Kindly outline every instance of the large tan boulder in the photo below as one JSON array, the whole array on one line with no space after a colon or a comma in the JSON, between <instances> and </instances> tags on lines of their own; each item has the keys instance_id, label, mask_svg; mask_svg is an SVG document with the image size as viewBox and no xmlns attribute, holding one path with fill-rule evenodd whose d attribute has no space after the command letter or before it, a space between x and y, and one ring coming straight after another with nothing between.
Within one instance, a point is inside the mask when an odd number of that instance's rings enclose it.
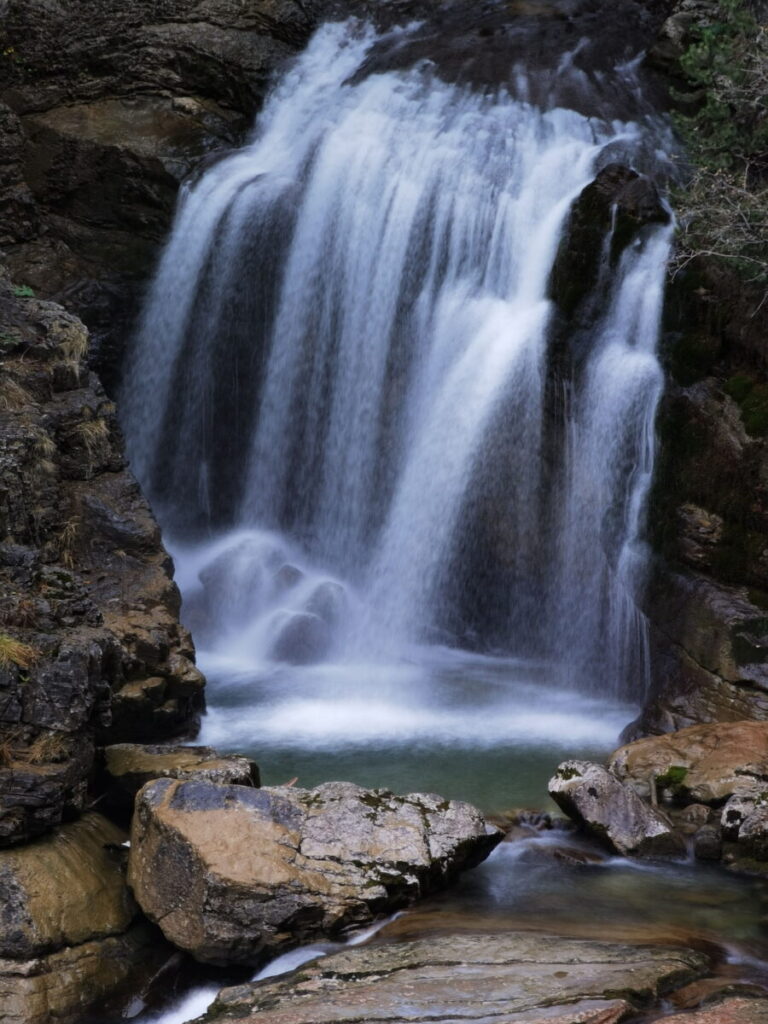
<instances>
[{"instance_id":1,"label":"large tan boulder","mask_svg":"<svg viewBox=\"0 0 768 1024\"><path fill-rule=\"evenodd\" d=\"M502 838L502 832L489 824L474 807L423 793L399 797L386 790L367 790L350 783L328 783L309 791L284 787L260 789L165 779L149 783L138 795L132 829L129 882L146 916L158 923L168 939L204 963L251 963L276 949L371 921L376 915L402 907L484 859Z\"/></svg>"},{"instance_id":2,"label":"large tan boulder","mask_svg":"<svg viewBox=\"0 0 768 1024\"><path fill-rule=\"evenodd\" d=\"M609 768L643 797L649 796L652 786L661 797L665 792L687 803L720 803L734 794L745 793L764 786L762 780L768 777L768 722L738 721L691 726L673 733L641 739L620 748L610 757Z\"/></svg>"}]
</instances>

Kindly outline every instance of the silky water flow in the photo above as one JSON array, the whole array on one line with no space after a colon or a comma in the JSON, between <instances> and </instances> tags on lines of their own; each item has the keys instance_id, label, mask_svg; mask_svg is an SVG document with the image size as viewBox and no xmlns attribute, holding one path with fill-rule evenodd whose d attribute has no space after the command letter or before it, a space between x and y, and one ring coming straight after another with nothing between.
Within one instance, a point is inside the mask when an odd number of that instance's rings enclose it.
<instances>
[{"instance_id":1,"label":"silky water flow","mask_svg":"<svg viewBox=\"0 0 768 1024\"><path fill-rule=\"evenodd\" d=\"M324 26L273 91L246 147L219 160L185 187L127 372L122 407L131 460L161 519L209 690L202 740L257 752L273 782L297 775L307 786L330 776L397 788L432 788L493 805L495 781L512 760L537 789L560 754L604 750L613 744L647 685L646 626L636 602L644 574L643 511L653 467L653 421L663 380L656 352L670 226L647 226L615 263L574 376L552 381L556 311L547 289L571 205L602 165L634 162L660 146L651 120L619 121L527 102L523 71L516 87L478 90L442 81L428 60L408 70L365 72L376 33L354 22Z\"/></svg>"}]
</instances>

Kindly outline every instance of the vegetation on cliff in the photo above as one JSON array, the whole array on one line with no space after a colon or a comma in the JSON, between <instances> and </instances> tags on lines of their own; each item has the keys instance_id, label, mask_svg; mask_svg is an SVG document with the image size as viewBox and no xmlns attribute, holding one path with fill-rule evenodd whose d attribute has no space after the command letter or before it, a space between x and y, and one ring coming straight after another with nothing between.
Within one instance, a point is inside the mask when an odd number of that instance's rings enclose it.
<instances>
[{"instance_id":1,"label":"vegetation on cliff","mask_svg":"<svg viewBox=\"0 0 768 1024\"><path fill-rule=\"evenodd\" d=\"M683 109L675 116L692 164L692 178L678 196L681 226L678 263L683 266L699 254L727 262L744 281L768 286L768 26L761 23L759 10L747 0L717 0L705 15L691 25L679 66L686 88L672 91Z\"/></svg>"}]
</instances>

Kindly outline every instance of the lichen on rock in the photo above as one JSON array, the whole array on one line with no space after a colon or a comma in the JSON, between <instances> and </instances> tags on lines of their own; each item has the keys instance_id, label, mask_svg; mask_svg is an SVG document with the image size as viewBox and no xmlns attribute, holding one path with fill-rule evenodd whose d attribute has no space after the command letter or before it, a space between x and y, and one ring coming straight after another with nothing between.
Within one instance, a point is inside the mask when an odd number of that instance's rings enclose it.
<instances>
[{"instance_id":1,"label":"lichen on rock","mask_svg":"<svg viewBox=\"0 0 768 1024\"><path fill-rule=\"evenodd\" d=\"M461 871L482 861L503 837L501 831L490 825L471 805L421 793L400 797L386 790L366 790L351 783L327 783L312 790L279 787L258 789L205 782L164 779L149 783L139 792L132 829L129 881L145 914L159 925L168 939L203 962L252 964L282 948L323 936L338 935L345 927L368 924L378 915L402 908L428 892L445 885Z\"/></svg>"}]
</instances>

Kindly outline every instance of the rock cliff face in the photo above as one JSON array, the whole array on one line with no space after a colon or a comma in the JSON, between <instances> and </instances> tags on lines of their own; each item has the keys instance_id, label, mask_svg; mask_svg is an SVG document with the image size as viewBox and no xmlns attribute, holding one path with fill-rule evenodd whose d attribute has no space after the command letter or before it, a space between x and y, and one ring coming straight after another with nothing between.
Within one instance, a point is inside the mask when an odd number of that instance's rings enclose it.
<instances>
[{"instance_id":1,"label":"rock cliff face","mask_svg":"<svg viewBox=\"0 0 768 1024\"><path fill-rule=\"evenodd\" d=\"M627 736L672 730L700 722L764 718L768 709L768 449L768 385L766 381L765 340L768 335L768 304L764 287L748 283L729 262L701 253L678 267L670 276L662 349L668 384L658 420L659 457L650 510L650 534L658 558L646 603L652 627L652 692L641 717ZM717 5L707 0L682 0L664 26L650 58L678 89L677 98L686 110L702 101L680 73L680 59L691 40L694 27L717 17Z\"/></svg>"},{"instance_id":2,"label":"rock cliff face","mask_svg":"<svg viewBox=\"0 0 768 1024\"><path fill-rule=\"evenodd\" d=\"M157 525L125 463L114 407L85 363L89 338L83 325L59 306L32 297L29 292L0 277L0 702L0 845L27 839L83 808L96 739L115 741L165 737L193 728L202 704L203 678L194 666L191 640L178 621L180 601Z\"/></svg>"},{"instance_id":3,"label":"rock cliff face","mask_svg":"<svg viewBox=\"0 0 768 1024\"><path fill-rule=\"evenodd\" d=\"M236 144L250 124L275 66L302 46L315 22L310 6L298 0L138 0L129 4L106 4L101 0L83 0L74 12L71 5L40 0L4 0L0 5L0 245L4 245L13 277L77 312L95 335L98 365L109 391L116 382L118 353L134 316L141 291L171 220L179 184L201 157Z\"/></svg>"}]
</instances>

